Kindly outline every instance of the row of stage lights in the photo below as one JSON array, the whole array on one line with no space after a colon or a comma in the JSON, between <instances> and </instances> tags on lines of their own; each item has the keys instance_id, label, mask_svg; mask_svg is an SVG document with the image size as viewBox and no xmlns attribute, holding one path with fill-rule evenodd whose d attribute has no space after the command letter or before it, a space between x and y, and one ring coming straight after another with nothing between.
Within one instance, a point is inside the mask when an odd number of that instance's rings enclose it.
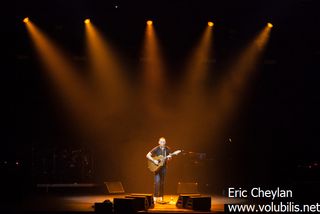
<instances>
[{"instance_id":1,"label":"row of stage lights","mask_svg":"<svg viewBox=\"0 0 320 214\"><path fill-rule=\"evenodd\" d=\"M146 20L146 24L150 26L153 25L153 21L152 20L148 20L147 22ZM214 26L214 22L210 21L207 23L209 27L213 27ZM25 23L27 23L31 20L27 17L23 19L24 24ZM89 24L91 22L90 19L85 19L84 22L85 24ZM274 27L273 26L273 24L269 22L268 24L267 22L267 26L270 28Z\"/></svg>"},{"instance_id":2,"label":"row of stage lights","mask_svg":"<svg viewBox=\"0 0 320 214\"><path fill-rule=\"evenodd\" d=\"M147 22L146 20L146 24L150 26L153 25L153 21L152 20L148 20ZM85 24L89 24L91 22L90 19L85 19L84 22ZM213 25L214 27L214 23L210 21L208 22L208 26L212 27Z\"/></svg>"}]
</instances>

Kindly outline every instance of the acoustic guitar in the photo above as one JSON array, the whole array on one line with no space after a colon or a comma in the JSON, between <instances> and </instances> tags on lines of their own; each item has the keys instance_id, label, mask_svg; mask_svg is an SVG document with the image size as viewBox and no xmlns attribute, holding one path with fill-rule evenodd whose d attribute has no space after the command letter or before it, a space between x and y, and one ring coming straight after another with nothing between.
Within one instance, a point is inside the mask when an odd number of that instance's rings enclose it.
<instances>
[{"instance_id":1,"label":"acoustic guitar","mask_svg":"<svg viewBox=\"0 0 320 214\"><path fill-rule=\"evenodd\" d=\"M157 173L161 168L162 167L164 166L165 162L169 155L170 156L174 156L179 154L180 152L181 154L181 150L176 150L175 152L171 153L167 156L165 157L161 155L152 157L154 159L160 161L158 162L160 163L156 164L152 161L148 159L147 163L148 165L148 169L152 172Z\"/></svg>"}]
</instances>

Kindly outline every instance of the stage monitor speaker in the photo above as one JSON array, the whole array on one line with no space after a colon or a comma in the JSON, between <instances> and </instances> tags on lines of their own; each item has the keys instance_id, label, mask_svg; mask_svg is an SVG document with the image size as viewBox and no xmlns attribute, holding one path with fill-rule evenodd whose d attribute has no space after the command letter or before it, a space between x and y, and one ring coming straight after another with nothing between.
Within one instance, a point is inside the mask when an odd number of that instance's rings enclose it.
<instances>
[{"instance_id":1,"label":"stage monitor speaker","mask_svg":"<svg viewBox=\"0 0 320 214\"><path fill-rule=\"evenodd\" d=\"M150 209L148 208L153 208L154 206L154 201L153 194L149 194L137 193L133 193L129 195L132 196L142 196L146 198L147 200L147 208Z\"/></svg>"},{"instance_id":2,"label":"stage monitor speaker","mask_svg":"<svg viewBox=\"0 0 320 214\"><path fill-rule=\"evenodd\" d=\"M109 214L113 213L113 206L111 201L109 200L105 200L104 202L100 203L98 203L98 202L94 204L94 209L95 213L100 213L98 214L102 213Z\"/></svg>"},{"instance_id":3,"label":"stage monitor speaker","mask_svg":"<svg viewBox=\"0 0 320 214\"><path fill-rule=\"evenodd\" d=\"M138 211L146 211L148 208L149 207L147 198L144 196L138 196L126 195L125 198L130 198L135 199L135 209Z\"/></svg>"},{"instance_id":4,"label":"stage monitor speaker","mask_svg":"<svg viewBox=\"0 0 320 214\"><path fill-rule=\"evenodd\" d=\"M193 197L189 197L188 200L186 207L187 209L191 209L201 211L210 211L211 207L211 197L209 196L191 196Z\"/></svg>"},{"instance_id":5,"label":"stage monitor speaker","mask_svg":"<svg viewBox=\"0 0 320 214\"><path fill-rule=\"evenodd\" d=\"M133 198L114 198L113 203L114 201L114 213L117 214L130 214L137 213L137 208L136 210L137 205L136 204L136 200Z\"/></svg>"},{"instance_id":6,"label":"stage monitor speaker","mask_svg":"<svg viewBox=\"0 0 320 214\"><path fill-rule=\"evenodd\" d=\"M198 183L196 182L178 182L178 186L177 191L178 194L197 194L199 193L198 188Z\"/></svg>"},{"instance_id":7,"label":"stage monitor speaker","mask_svg":"<svg viewBox=\"0 0 320 214\"><path fill-rule=\"evenodd\" d=\"M200 194L180 194L176 203L176 207L179 208L187 208L187 203L189 198L195 196L200 196Z\"/></svg>"},{"instance_id":8,"label":"stage monitor speaker","mask_svg":"<svg viewBox=\"0 0 320 214\"><path fill-rule=\"evenodd\" d=\"M113 194L120 194L125 193L122 183L119 181L115 182L104 182L107 188L108 192L108 193Z\"/></svg>"}]
</instances>

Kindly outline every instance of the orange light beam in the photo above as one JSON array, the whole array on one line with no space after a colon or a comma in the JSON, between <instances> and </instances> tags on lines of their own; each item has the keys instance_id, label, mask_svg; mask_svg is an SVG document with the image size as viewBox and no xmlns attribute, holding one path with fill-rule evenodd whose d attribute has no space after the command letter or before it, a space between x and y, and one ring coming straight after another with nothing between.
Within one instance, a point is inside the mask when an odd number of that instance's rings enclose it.
<instances>
[{"instance_id":1,"label":"orange light beam","mask_svg":"<svg viewBox=\"0 0 320 214\"><path fill-rule=\"evenodd\" d=\"M156 34L154 27L152 24L152 21L148 21L147 24L145 34L144 50L143 54L144 68L144 77L147 84L151 87L156 88L160 88L163 86L164 80L164 64L162 58L158 40Z\"/></svg>"},{"instance_id":2,"label":"orange light beam","mask_svg":"<svg viewBox=\"0 0 320 214\"><path fill-rule=\"evenodd\" d=\"M205 86L209 70L212 73L213 66L211 61L213 54L212 48L213 36L213 26L207 25L202 34L198 42L188 58L187 57L185 68L185 74L177 91L177 106L176 111L170 124L174 124L176 131L181 136L177 137L181 139L188 145L192 145L192 142L198 141L200 143L203 138L202 130L206 129L205 125L206 117L206 104L208 99Z\"/></svg>"},{"instance_id":3,"label":"orange light beam","mask_svg":"<svg viewBox=\"0 0 320 214\"><path fill-rule=\"evenodd\" d=\"M193 52L191 56L187 61L188 63L186 67L186 77L185 81L188 86L188 87L192 88L197 87L201 85L203 85L203 81L205 81L207 73L209 68L210 58L212 58L212 51L211 53L213 36L212 34L213 30L208 24L197 46Z\"/></svg>"},{"instance_id":4,"label":"orange light beam","mask_svg":"<svg viewBox=\"0 0 320 214\"><path fill-rule=\"evenodd\" d=\"M125 102L128 98L130 92L128 89L128 82L126 78L124 73L125 69L123 67L120 62L120 57L115 53L117 53L115 49L111 47L111 45L107 43L104 37L94 25L90 22L85 25L85 29L87 48L89 59L91 65L90 67L92 71L92 80L98 96L97 99L103 103L100 103L103 111L107 114L112 114L112 112L118 112L122 110L126 106L127 106Z\"/></svg>"},{"instance_id":5,"label":"orange light beam","mask_svg":"<svg viewBox=\"0 0 320 214\"><path fill-rule=\"evenodd\" d=\"M141 61L142 67L142 82L140 92L142 94L141 98L143 99L144 106L146 109L146 111L155 117L157 117L165 113L163 109L164 105L163 101L166 88L165 71L165 66L159 44L154 27L150 21L148 21L146 26L144 42Z\"/></svg>"},{"instance_id":6,"label":"orange light beam","mask_svg":"<svg viewBox=\"0 0 320 214\"><path fill-rule=\"evenodd\" d=\"M79 122L78 124L83 130L87 130L87 126L82 126L90 121L94 115L93 107L91 106L90 95L87 90L83 81L77 73L75 66L70 63L67 59L68 57L60 50L56 46L34 23L29 20L26 24L26 27L38 53L41 59L45 70L51 79L58 94L68 109L70 114L73 118Z\"/></svg>"},{"instance_id":7,"label":"orange light beam","mask_svg":"<svg viewBox=\"0 0 320 214\"><path fill-rule=\"evenodd\" d=\"M214 123L212 126L216 133L222 133L226 124L232 118L235 113L241 102L249 82L253 75L257 67L265 49L267 43L269 39L270 33L270 29L267 25L262 31L258 33L254 40L248 46L240 55L236 61L228 70L226 77L222 79L220 84L216 93L214 93L211 105L212 112L211 116Z\"/></svg>"}]
</instances>

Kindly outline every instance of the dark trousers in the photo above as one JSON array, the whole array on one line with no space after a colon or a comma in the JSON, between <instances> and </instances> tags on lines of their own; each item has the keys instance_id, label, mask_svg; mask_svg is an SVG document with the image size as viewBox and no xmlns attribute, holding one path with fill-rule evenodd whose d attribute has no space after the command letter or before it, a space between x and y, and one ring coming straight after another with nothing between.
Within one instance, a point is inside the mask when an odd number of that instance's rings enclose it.
<instances>
[{"instance_id":1,"label":"dark trousers","mask_svg":"<svg viewBox=\"0 0 320 214\"><path fill-rule=\"evenodd\" d=\"M166 168L165 166L163 167L155 174L154 181L154 185L155 189L154 194L155 197L163 197L164 193L164 181L166 172Z\"/></svg>"}]
</instances>

